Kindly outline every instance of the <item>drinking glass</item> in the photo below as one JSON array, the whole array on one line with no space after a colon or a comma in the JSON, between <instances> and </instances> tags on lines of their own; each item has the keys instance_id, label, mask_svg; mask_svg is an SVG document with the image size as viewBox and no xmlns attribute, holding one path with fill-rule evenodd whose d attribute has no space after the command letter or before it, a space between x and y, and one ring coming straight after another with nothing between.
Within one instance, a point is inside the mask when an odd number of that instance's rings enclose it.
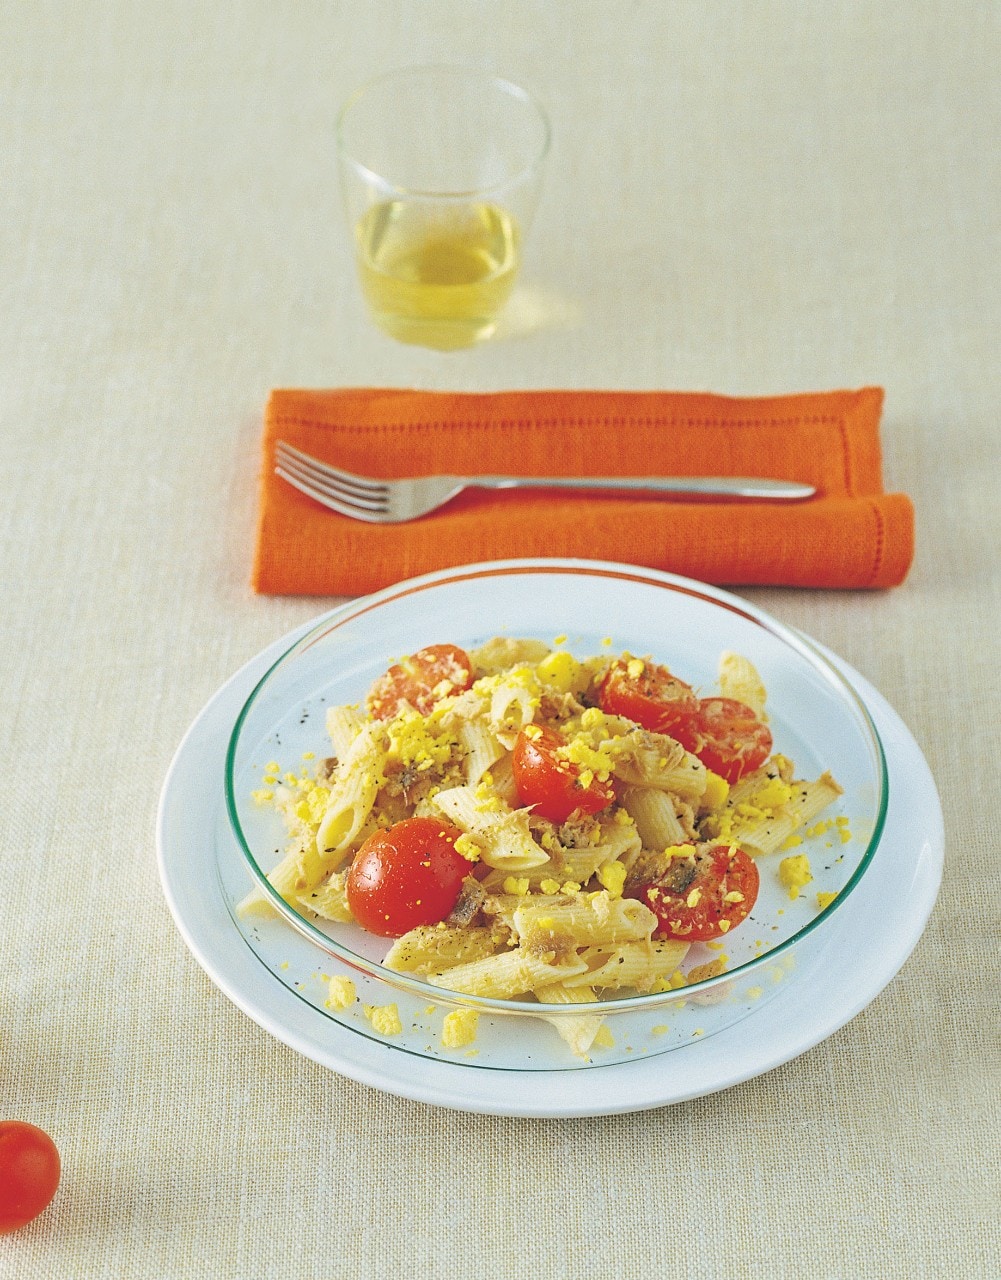
<instances>
[{"instance_id":1,"label":"drinking glass","mask_svg":"<svg viewBox=\"0 0 1001 1280\"><path fill-rule=\"evenodd\" d=\"M389 72L356 92L343 106L337 121L337 143L346 209L353 233L361 290L375 323L397 340L445 350L467 347L492 335L499 313L510 294L520 266L523 243L536 207L551 130L545 112L530 94L513 83L468 67L424 66Z\"/></svg>"}]
</instances>

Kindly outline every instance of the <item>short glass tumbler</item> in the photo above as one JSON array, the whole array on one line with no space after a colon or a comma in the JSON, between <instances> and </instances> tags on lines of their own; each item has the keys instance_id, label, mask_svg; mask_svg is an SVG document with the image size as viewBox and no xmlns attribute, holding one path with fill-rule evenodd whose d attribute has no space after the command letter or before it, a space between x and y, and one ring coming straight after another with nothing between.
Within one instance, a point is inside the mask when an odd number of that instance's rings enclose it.
<instances>
[{"instance_id":1,"label":"short glass tumbler","mask_svg":"<svg viewBox=\"0 0 1001 1280\"><path fill-rule=\"evenodd\" d=\"M545 112L529 93L508 81L465 67L425 66L390 72L357 91L342 108L337 125L338 151L346 209L353 234L362 293L376 324L399 341L445 350L467 347L491 336L519 272L523 244L536 207L551 131Z\"/></svg>"}]
</instances>

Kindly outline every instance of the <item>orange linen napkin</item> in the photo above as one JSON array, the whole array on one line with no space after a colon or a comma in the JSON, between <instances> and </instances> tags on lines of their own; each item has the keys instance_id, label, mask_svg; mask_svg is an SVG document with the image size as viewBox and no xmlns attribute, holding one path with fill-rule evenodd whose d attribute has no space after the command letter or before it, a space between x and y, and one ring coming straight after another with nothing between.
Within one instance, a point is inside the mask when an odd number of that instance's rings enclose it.
<instances>
[{"instance_id":1,"label":"orange linen napkin","mask_svg":"<svg viewBox=\"0 0 1001 1280\"><path fill-rule=\"evenodd\" d=\"M834 588L885 588L902 582L913 557L913 508L907 495L883 493L879 429L883 392L878 388L765 398L734 398L702 393L565 391L530 391L478 394L359 388L332 390L274 390L267 405L253 586L265 594L359 595L440 567L496 559L555 556L610 560L658 568L720 585L763 584ZM413 523L369 525L329 512L295 490L272 472L277 438L350 471L382 477L487 473L571 475L731 474L803 480L817 487L819 496L798 504L663 499L647 494L572 494L555 490L493 492L469 489L442 509Z\"/></svg>"}]
</instances>

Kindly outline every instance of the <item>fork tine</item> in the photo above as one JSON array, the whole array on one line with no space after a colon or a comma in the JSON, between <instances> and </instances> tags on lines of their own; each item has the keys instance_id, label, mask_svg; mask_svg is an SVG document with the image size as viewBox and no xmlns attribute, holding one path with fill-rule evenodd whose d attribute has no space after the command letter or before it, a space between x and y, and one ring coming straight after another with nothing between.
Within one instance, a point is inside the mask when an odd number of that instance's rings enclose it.
<instances>
[{"instance_id":1,"label":"fork tine","mask_svg":"<svg viewBox=\"0 0 1001 1280\"><path fill-rule=\"evenodd\" d=\"M388 504L385 490L363 494L349 489L311 467L290 458L279 460L275 468L276 472L290 482L297 482L296 487L310 496L328 498L340 502L350 515L362 511L377 513L386 512Z\"/></svg>"},{"instance_id":2,"label":"fork tine","mask_svg":"<svg viewBox=\"0 0 1001 1280\"><path fill-rule=\"evenodd\" d=\"M297 462L313 476L322 477L335 483L347 491L355 491L365 497L378 497L385 494L386 486L383 481L359 475L336 468L305 453L283 441L279 440L276 446L276 460L286 465L293 461Z\"/></svg>"},{"instance_id":3,"label":"fork tine","mask_svg":"<svg viewBox=\"0 0 1001 1280\"><path fill-rule=\"evenodd\" d=\"M366 509L346 503L333 496L322 492L314 485L301 479L277 465L274 471L293 487L318 503L340 514L353 519L374 523L383 522L386 518L385 513Z\"/></svg>"}]
</instances>

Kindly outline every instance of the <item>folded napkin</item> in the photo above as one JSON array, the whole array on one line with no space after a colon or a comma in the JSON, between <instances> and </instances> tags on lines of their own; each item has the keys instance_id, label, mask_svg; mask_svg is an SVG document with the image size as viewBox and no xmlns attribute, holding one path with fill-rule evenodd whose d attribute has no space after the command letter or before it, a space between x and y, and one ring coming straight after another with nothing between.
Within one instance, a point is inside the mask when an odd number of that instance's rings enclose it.
<instances>
[{"instance_id":1,"label":"folded napkin","mask_svg":"<svg viewBox=\"0 0 1001 1280\"><path fill-rule=\"evenodd\" d=\"M913 557L913 508L908 496L882 491L879 425L883 394L879 388L762 398L664 392L534 391L479 394L360 388L331 390L274 390L267 405L253 586L264 594L359 595L434 569L485 560L548 556L611 560L667 570L719 585L764 584L834 588L886 588L902 582ZM292 488L272 471L277 438L347 470L385 478L437 473L577 475L728 474L796 479L817 486L818 496L801 503L726 502L659 498L648 494L467 490L437 512L411 523L369 525L329 512Z\"/></svg>"}]
</instances>

